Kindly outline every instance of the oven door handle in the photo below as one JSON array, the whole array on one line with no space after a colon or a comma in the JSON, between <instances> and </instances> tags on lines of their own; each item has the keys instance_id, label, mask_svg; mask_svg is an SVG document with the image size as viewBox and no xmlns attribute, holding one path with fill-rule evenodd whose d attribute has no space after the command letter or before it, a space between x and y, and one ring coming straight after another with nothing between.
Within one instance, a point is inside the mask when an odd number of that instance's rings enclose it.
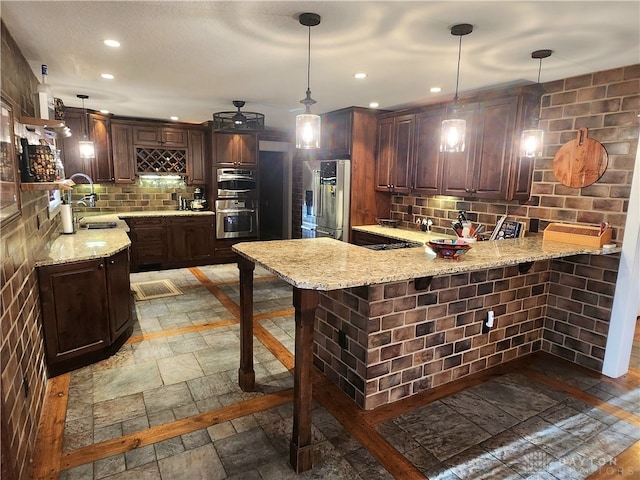
<instances>
[{"instance_id":1,"label":"oven door handle","mask_svg":"<svg viewBox=\"0 0 640 480\"><path fill-rule=\"evenodd\" d=\"M219 214L220 213L255 213L256 209L218 209Z\"/></svg>"}]
</instances>

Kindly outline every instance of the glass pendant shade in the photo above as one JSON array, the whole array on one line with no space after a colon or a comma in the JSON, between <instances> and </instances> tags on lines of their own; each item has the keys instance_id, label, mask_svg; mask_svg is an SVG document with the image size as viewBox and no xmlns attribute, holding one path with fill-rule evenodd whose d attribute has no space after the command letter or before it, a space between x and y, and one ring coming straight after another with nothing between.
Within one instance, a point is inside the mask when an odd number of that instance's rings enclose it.
<instances>
[{"instance_id":1,"label":"glass pendant shade","mask_svg":"<svg viewBox=\"0 0 640 480\"><path fill-rule=\"evenodd\" d=\"M93 141L83 140L78 142L79 149L80 153L80 158L85 159L95 159L95 147Z\"/></svg>"},{"instance_id":2,"label":"glass pendant shade","mask_svg":"<svg viewBox=\"0 0 640 480\"><path fill-rule=\"evenodd\" d=\"M466 121L463 119L458 119L455 118L442 121L440 144L440 152L463 152L465 148L466 126Z\"/></svg>"},{"instance_id":3,"label":"glass pendant shade","mask_svg":"<svg viewBox=\"0 0 640 480\"><path fill-rule=\"evenodd\" d=\"M296 148L301 149L320 149L321 116L309 113L305 113L296 116Z\"/></svg>"},{"instance_id":4,"label":"glass pendant shade","mask_svg":"<svg viewBox=\"0 0 640 480\"><path fill-rule=\"evenodd\" d=\"M520 157L526 157L530 158L537 157L541 157L543 153L544 131L540 129L529 129L522 132L520 144Z\"/></svg>"}]
</instances>

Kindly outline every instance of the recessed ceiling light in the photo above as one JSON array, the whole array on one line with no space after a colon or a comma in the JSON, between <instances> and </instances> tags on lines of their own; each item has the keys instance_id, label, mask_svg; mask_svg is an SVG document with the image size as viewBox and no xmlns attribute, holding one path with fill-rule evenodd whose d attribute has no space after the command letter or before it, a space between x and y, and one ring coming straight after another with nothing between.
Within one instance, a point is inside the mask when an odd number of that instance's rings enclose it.
<instances>
[{"instance_id":1,"label":"recessed ceiling light","mask_svg":"<svg viewBox=\"0 0 640 480\"><path fill-rule=\"evenodd\" d=\"M442 91L441 87L431 87L430 90L431 93L438 93Z\"/></svg>"},{"instance_id":2,"label":"recessed ceiling light","mask_svg":"<svg viewBox=\"0 0 640 480\"><path fill-rule=\"evenodd\" d=\"M102 73L101 76L102 78L107 79L114 79L114 75L106 73Z\"/></svg>"},{"instance_id":3,"label":"recessed ceiling light","mask_svg":"<svg viewBox=\"0 0 640 480\"><path fill-rule=\"evenodd\" d=\"M120 47L120 42L116 40L110 39L106 39L103 43L107 46L116 48L119 47Z\"/></svg>"},{"instance_id":4,"label":"recessed ceiling light","mask_svg":"<svg viewBox=\"0 0 640 480\"><path fill-rule=\"evenodd\" d=\"M377 108L379 107L379 103L377 102L371 102L369 105L370 108Z\"/></svg>"},{"instance_id":5,"label":"recessed ceiling light","mask_svg":"<svg viewBox=\"0 0 640 480\"><path fill-rule=\"evenodd\" d=\"M173 121L175 121L179 120L179 117L178 116L172 116L169 118Z\"/></svg>"},{"instance_id":6,"label":"recessed ceiling light","mask_svg":"<svg viewBox=\"0 0 640 480\"><path fill-rule=\"evenodd\" d=\"M110 110L103 109L102 110L101 108L100 113L105 114L111 113L108 111Z\"/></svg>"},{"instance_id":7,"label":"recessed ceiling light","mask_svg":"<svg viewBox=\"0 0 640 480\"><path fill-rule=\"evenodd\" d=\"M361 73L355 73L354 76L357 79L363 79L367 77L367 74L365 73L359 72Z\"/></svg>"}]
</instances>

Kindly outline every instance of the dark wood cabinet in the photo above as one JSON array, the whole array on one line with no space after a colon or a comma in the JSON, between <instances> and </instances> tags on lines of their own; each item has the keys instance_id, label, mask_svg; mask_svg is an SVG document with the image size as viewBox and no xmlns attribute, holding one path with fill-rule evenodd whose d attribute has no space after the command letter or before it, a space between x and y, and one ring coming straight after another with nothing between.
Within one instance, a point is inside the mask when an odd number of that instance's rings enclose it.
<instances>
[{"instance_id":1,"label":"dark wood cabinet","mask_svg":"<svg viewBox=\"0 0 640 480\"><path fill-rule=\"evenodd\" d=\"M321 116L321 157L331 159L350 158L352 151L352 138L353 108L348 108L327 113Z\"/></svg>"},{"instance_id":2,"label":"dark wood cabinet","mask_svg":"<svg viewBox=\"0 0 640 480\"><path fill-rule=\"evenodd\" d=\"M258 139L256 134L248 133L240 134L236 133L214 132L212 137L213 141L213 145L212 149L213 153L214 163L218 165L231 166L249 165L253 166L257 165L258 157Z\"/></svg>"},{"instance_id":3,"label":"dark wood cabinet","mask_svg":"<svg viewBox=\"0 0 640 480\"><path fill-rule=\"evenodd\" d=\"M161 263L166 262L167 257L167 240L163 217L134 217L125 219L130 229L129 235L131 242L131 263L132 271L137 271L139 267L155 266L159 267Z\"/></svg>"},{"instance_id":4,"label":"dark wood cabinet","mask_svg":"<svg viewBox=\"0 0 640 480\"><path fill-rule=\"evenodd\" d=\"M205 145L205 131L202 129L191 128L188 132L187 170L187 184L192 185L206 185L206 172L207 168L206 164Z\"/></svg>"},{"instance_id":5,"label":"dark wood cabinet","mask_svg":"<svg viewBox=\"0 0 640 480\"><path fill-rule=\"evenodd\" d=\"M115 183L126 183L130 184L135 182L136 166L133 144L133 134L132 125L125 123L121 123L114 120L111 124L111 130L113 154L113 161L114 179Z\"/></svg>"},{"instance_id":6,"label":"dark wood cabinet","mask_svg":"<svg viewBox=\"0 0 640 480\"><path fill-rule=\"evenodd\" d=\"M208 216L206 217L189 217L185 218L173 217L164 218L167 232L168 248L167 263L190 261L197 261L209 259L214 255L214 216Z\"/></svg>"},{"instance_id":7,"label":"dark wood cabinet","mask_svg":"<svg viewBox=\"0 0 640 480\"><path fill-rule=\"evenodd\" d=\"M56 375L96 361L108 355L110 347L120 341L132 322L132 306L130 293L128 251L126 250L107 258L42 267L38 267L38 274L43 321L47 365L50 375Z\"/></svg>"},{"instance_id":8,"label":"dark wood cabinet","mask_svg":"<svg viewBox=\"0 0 640 480\"><path fill-rule=\"evenodd\" d=\"M238 256L232 249L233 245L242 241L247 241L242 239L216 239L215 242L214 253L214 257L215 263L232 263L237 261Z\"/></svg>"},{"instance_id":9,"label":"dark wood cabinet","mask_svg":"<svg viewBox=\"0 0 640 480\"><path fill-rule=\"evenodd\" d=\"M133 141L134 145L163 148L187 148L188 142L188 129L180 127L175 127L152 124L146 124L142 122L138 122L133 127Z\"/></svg>"},{"instance_id":10,"label":"dark wood cabinet","mask_svg":"<svg viewBox=\"0 0 640 480\"><path fill-rule=\"evenodd\" d=\"M399 193L408 193L411 188L411 177L414 151L415 115L411 114L390 116L379 121L378 138L378 146L376 172L376 190L385 191Z\"/></svg>"},{"instance_id":11,"label":"dark wood cabinet","mask_svg":"<svg viewBox=\"0 0 640 480\"><path fill-rule=\"evenodd\" d=\"M382 115L379 120L378 131L378 146L376 170L377 188L382 191L436 195L440 194L462 197L513 200L525 200L529 198L534 163L530 159L518 157L519 135L524 125L524 119L530 117L532 110L539 108L540 90L529 86L489 92L464 99L458 115L467 121L465 151L453 153L439 151L440 122L446 117L445 104L427 106L410 113ZM411 182L405 182L408 174Z\"/></svg>"},{"instance_id":12,"label":"dark wood cabinet","mask_svg":"<svg viewBox=\"0 0 640 480\"><path fill-rule=\"evenodd\" d=\"M419 194L436 195L441 193L441 178L442 180L444 162L439 150L441 123L445 115L445 108L442 107L416 114L416 134L412 188L412 191Z\"/></svg>"},{"instance_id":13,"label":"dark wood cabinet","mask_svg":"<svg viewBox=\"0 0 640 480\"><path fill-rule=\"evenodd\" d=\"M211 263L215 252L214 247L215 237L214 223L215 217L211 215L203 216L190 215L184 216L150 217L131 217L125 219L130 229L129 235L131 240L131 267L132 271L193 266Z\"/></svg>"},{"instance_id":14,"label":"dark wood cabinet","mask_svg":"<svg viewBox=\"0 0 640 480\"><path fill-rule=\"evenodd\" d=\"M62 138L60 144L61 154L67 178L76 173L83 173L90 176L95 183L113 182L113 165L111 147L111 132L109 116L96 113L85 113L80 109L70 107L65 109L65 123L70 129L72 133L71 137ZM78 142L82 140L86 131L88 139L94 142L95 152L95 159L84 159L80 158Z\"/></svg>"}]
</instances>

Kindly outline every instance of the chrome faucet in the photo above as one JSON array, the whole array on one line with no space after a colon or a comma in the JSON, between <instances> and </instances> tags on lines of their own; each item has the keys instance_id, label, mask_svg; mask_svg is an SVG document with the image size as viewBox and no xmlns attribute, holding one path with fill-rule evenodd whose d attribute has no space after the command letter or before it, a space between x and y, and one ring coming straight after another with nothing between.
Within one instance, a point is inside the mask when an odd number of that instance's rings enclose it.
<instances>
[{"instance_id":1,"label":"chrome faucet","mask_svg":"<svg viewBox=\"0 0 640 480\"><path fill-rule=\"evenodd\" d=\"M73 180L74 177L80 177L85 179L90 183L91 193L82 197L77 203L79 205L87 206L87 201L89 207L95 207L96 195L95 193L93 180L87 175L83 173L75 173L69 177L69 180ZM71 190L67 190L67 203L71 205L72 204L71 195Z\"/></svg>"}]
</instances>

